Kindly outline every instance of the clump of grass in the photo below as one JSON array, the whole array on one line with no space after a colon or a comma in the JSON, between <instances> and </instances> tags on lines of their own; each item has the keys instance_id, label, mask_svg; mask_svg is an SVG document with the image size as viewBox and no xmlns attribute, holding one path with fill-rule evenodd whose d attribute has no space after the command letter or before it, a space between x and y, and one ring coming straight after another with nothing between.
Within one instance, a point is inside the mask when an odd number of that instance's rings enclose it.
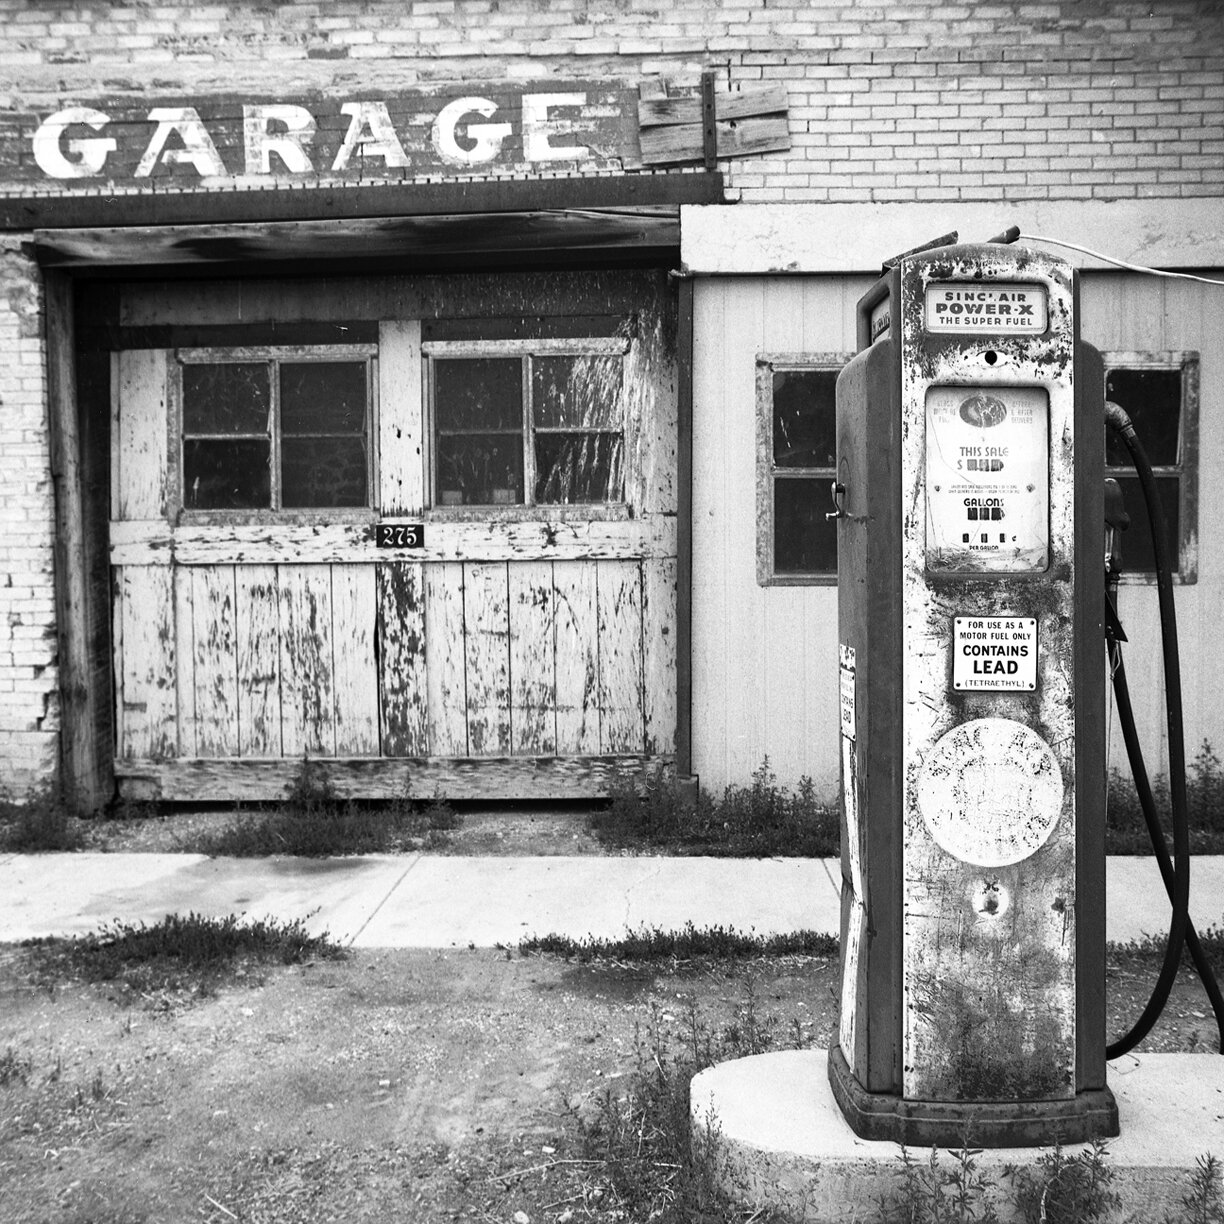
<instances>
[{"instance_id":1,"label":"clump of grass","mask_svg":"<svg viewBox=\"0 0 1224 1224\"><path fill-rule=\"evenodd\" d=\"M17 1054L10 1045L0 1056L0 1087L8 1087L14 1084L24 1085L27 1081L33 1064L27 1059Z\"/></svg>"},{"instance_id":2,"label":"clump of grass","mask_svg":"<svg viewBox=\"0 0 1224 1224\"><path fill-rule=\"evenodd\" d=\"M29 794L24 802L15 802L0 796L0 848L16 852L60 851L80 849L86 840L81 823L74 815L59 783L49 783Z\"/></svg>"},{"instance_id":3,"label":"clump of grass","mask_svg":"<svg viewBox=\"0 0 1224 1224\"><path fill-rule=\"evenodd\" d=\"M1222 1182L1220 1161L1209 1152L1196 1159L1196 1168L1191 1172L1189 1189L1180 1199L1181 1215L1166 1215L1164 1224L1224 1224L1224 1186Z\"/></svg>"},{"instance_id":4,"label":"clump of grass","mask_svg":"<svg viewBox=\"0 0 1224 1224\"><path fill-rule=\"evenodd\" d=\"M253 857L284 855L308 857L376 853L412 844L434 849L447 843L446 833L459 825L459 818L452 807L438 796L428 803L404 798L377 806L339 797L319 763L304 759L284 802L237 813L234 819L220 830L200 837L193 846L198 852L220 856Z\"/></svg>"},{"instance_id":5,"label":"clump of grass","mask_svg":"<svg viewBox=\"0 0 1224 1224\"><path fill-rule=\"evenodd\" d=\"M1224 853L1224 766L1208 741L1204 740L1186 772L1187 820L1191 853ZM1106 853L1124 855L1146 855L1152 851L1142 811L1131 778L1112 768L1109 775L1106 827ZM1152 791L1163 826L1167 845L1172 849L1171 800L1169 777L1163 773L1152 781Z\"/></svg>"},{"instance_id":6,"label":"clump of grass","mask_svg":"<svg viewBox=\"0 0 1224 1224\"><path fill-rule=\"evenodd\" d=\"M1107 1162L1107 1146L1099 1139L1070 1157L1059 1144L1037 1159L1035 1166L1019 1169L1015 1175L1015 1198L1026 1224L1092 1224L1109 1216L1120 1204L1120 1196L1112 1189L1113 1169Z\"/></svg>"},{"instance_id":7,"label":"clump of grass","mask_svg":"<svg viewBox=\"0 0 1224 1224\"><path fill-rule=\"evenodd\" d=\"M275 919L248 921L233 915L215 919L191 912L185 917L173 913L154 925L115 922L85 936L69 938L52 937L25 941L22 945L36 981L45 985L67 980L114 984L130 994L210 994L223 982L243 977L251 965L292 964L318 959L337 959L347 953L326 934L311 935L301 919L286 923Z\"/></svg>"},{"instance_id":8,"label":"clump of grass","mask_svg":"<svg viewBox=\"0 0 1224 1224\"><path fill-rule=\"evenodd\" d=\"M694 1144L690 1131L690 1087L693 1076L716 1063L777 1048L780 1027L775 1020L761 1017L750 979L733 1021L720 1028L710 1027L690 997L679 1025L669 1028L658 1005L652 1007L646 1024L635 1029L634 1069L624 1084L568 1109L583 1153L600 1183L596 1197L615 1219L711 1222L743 1218L718 1187L714 1173L717 1119L707 1119L707 1136L712 1145ZM782 1218L763 1209L752 1216L755 1224L782 1224ZM800 1024L785 1029L803 1041Z\"/></svg>"},{"instance_id":9,"label":"clump of grass","mask_svg":"<svg viewBox=\"0 0 1224 1224\"><path fill-rule=\"evenodd\" d=\"M761 936L721 925L699 929L690 921L680 931L643 927L615 940L587 937L578 940L554 933L523 938L518 945L520 953L527 955L537 953L556 955L582 963L598 960L640 962L715 959L737 959L794 955L833 957L838 954L838 941L835 936L810 930Z\"/></svg>"},{"instance_id":10,"label":"clump of grass","mask_svg":"<svg viewBox=\"0 0 1224 1224\"><path fill-rule=\"evenodd\" d=\"M620 779L612 786L609 804L591 816L592 829L601 842L618 847L646 846L674 853L691 853L724 857L763 857L774 856L825 857L839 853L839 817L836 807L818 801L811 778L802 777L795 792L778 784L767 757L754 773L749 787L727 786L719 798L700 791L695 797L672 775L659 768L653 771L640 783Z\"/></svg>"},{"instance_id":11,"label":"clump of grass","mask_svg":"<svg viewBox=\"0 0 1224 1224\"><path fill-rule=\"evenodd\" d=\"M926 1160L917 1160L904 1145L900 1148L899 1186L880 1203L880 1224L998 1224L998 1215L992 1200L994 1184L980 1172L977 1161L981 1149L972 1149L966 1144L952 1154L952 1166L948 1168L941 1162L938 1149L932 1148Z\"/></svg>"}]
</instances>

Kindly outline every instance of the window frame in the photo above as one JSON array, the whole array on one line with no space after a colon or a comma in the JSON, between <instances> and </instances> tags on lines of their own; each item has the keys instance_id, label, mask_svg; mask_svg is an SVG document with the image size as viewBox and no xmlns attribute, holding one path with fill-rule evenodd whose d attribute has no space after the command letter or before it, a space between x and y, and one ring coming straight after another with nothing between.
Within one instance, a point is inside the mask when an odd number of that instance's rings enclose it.
<instances>
[{"instance_id":1,"label":"window frame","mask_svg":"<svg viewBox=\"0 0 1224 1224\"><path fill-rule=\"evenodd\" d=\"M1179 371L1181 376L1181 400L1176 464L1152 464L1155 478L1174 477L1178 478L1178 568L1171 577L1175 584L1191 585L1197 582L1198 498L1200 373L1201 356L1198 350L1101 350L1106 382L1111 369ZM1120 578L1123 585L1156 585L1156 571L1128 571L1125 567L1126 538L1123 532L1122 543L1124 568ZM1111 465L1105 460L1105 475L1135 476L1134 466ZM1129 505L1126 510L1134 518L1146 516L1146 506Z\"/></svg>"},{"instance_id":2,"label":"window frame","mask_svg":"<svg viewBox=\"0 0 1224 1224\"><path fill-rule=\"evenodd\" d=\"M262 522L293 523L344 522L371 522L377 517L379 500L378 469L378 345L374 343L346 344L182 347L174 350L170 413L170 501L179 519L196 524ZM183 486L183 445L187 436L183 426L183 368L193 365L262 363L270 365L270 507L193 509L185 504ZM280 392L279 365L286 364L352 362L364 361L366 377L366 416L364 434L366 461L367 498L363 506L325 507L283 507L279 503L283 494L281 463Z\"/></svg>"},{"instance_id":3,"label":"window frame","mask_svg":"<svg viewBox=\"0 0 1224 1224\"><path fill-rule=\"evenodd\" d=\"M461 521L488 518L491 513L510 520L538 518L542 514L565 519L624 519L631 516L631 445L626 380L630 339L622 334L613 336L452 340L436 339L421 342L425 426L422 449L425 468L426 504L430 518ZM621 498L609 501L556 503L535 501L536 467L536 432L584 432L580 430L536 430L532 400L532 361L534 357L622 357L621 395L617 410L619 428L615 431L592 430L587 432L619 432L622 442L621 475ZM438 360L492 359L517 358L520 362L523 419L519 434L523 447L523 501L509 504L487 503L454 506L441 504L437 468L436 382L434 363Z\"/></svg>"},{"instance_id":4,"label":"window frame","mask_svg":"<svg viewBox=\"0 0 1224 1224\"><path fill-rule=\"evenodd\" d=\"M776 468L773 461L773 379L776 372L830 372L836 376L854 356L853 352L824 351L820 352L787 352L758 354L756 360L756 501L757 519L756 562L757 582L760 587L817 587L837 586L837 569L815 573L778 573L775 569L774 489L777 478L806 479L825 482L829 489L836 476L836 467L794 468ZM830 493L829 511L833 509Z\"/></svg>"}]
</instances>

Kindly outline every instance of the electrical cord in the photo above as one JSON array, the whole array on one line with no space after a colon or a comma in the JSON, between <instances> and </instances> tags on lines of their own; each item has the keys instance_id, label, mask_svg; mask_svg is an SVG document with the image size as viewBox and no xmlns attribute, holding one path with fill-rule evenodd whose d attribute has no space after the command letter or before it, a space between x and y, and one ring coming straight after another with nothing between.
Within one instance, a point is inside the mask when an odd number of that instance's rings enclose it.
<instances>
[{"instance_id":1,"label":"electrical cord","mask_svg":"<svg viewBox=\"0 0 1224 1224\"><path fill-rule=\"evenodd\" d=\"M1110 651L1118 709L1135 784L1161 875L1174 909L1160 973L1147 1004L1129 1032L1106 1048L1106 1058L1113 1059L1132 1050L1148 1034L1166 1005L1178 972L1183 947L1187 945L1211 1002L1220 1030L1220 1052L1224 1055L1224 1000L1189 918L1189 855L1184 737L1179 658L1172 581L1165 520L1148 458L1125 411L1112 402L1105 402L1105 421L1127 448L1138 475L1151 526L1155 555L1165 677L1174 850L1172 866L1164 841L1138 739L1117 633L1111 634Z\"/></svg>"}]
</instances>

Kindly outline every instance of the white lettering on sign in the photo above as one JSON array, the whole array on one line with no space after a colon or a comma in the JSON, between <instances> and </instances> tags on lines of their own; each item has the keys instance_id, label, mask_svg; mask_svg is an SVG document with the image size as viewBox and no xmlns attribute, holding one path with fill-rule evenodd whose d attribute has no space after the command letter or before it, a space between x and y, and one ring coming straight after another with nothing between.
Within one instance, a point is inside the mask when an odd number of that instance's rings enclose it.
<instances>
[{"instance_id":1,"label":"white lettering on sign","mask_svg":"<svg viewBox=\"0 0 1224 1224\"><path fill-rule=\"evenodd\" d=\"M463 97L448 103L439 113L432 128L431 137L434 148L443 159L451 164L467 166L484 164L495 160L501 152L504 141L513 132L510 123L468 123L467 130L468 147L459 146L456 129L460 121L470 114L477 114L488 120L499 110L495 102L480 97Z\"/></svg>"},{"instance_id":2,"label":"white lettering on sign","mask_svg":"<svg viewBox=\"0 0 1224 1224\"><path fill-rule=\"evenodd\" d=\"M524 149L527 161L568 160L583 160L588 154L587 146L580 145L551 145L550 137L554 135L569 135L573 125L567 120L550 118L549 111L555 107L583 107L586 102L586 94L574 93L527 94L523 96L522 103Z\"/></svg>"},{"instance_id":3,"label":"white lettering on sign","mask_svg":"<svg viewBox=\"0 0 1224 1224\"><path fill-rule=\"evenodd\" d=\"M351 117L349 129L333 163L332 170L338 172L347 168L354 154L359 148L362 159L381 158L387 167L406 168L410 163L396 133L384 101L344 103L341 112Z\"/></svg>"},{"instance_id":4,"label":"white lettering on sign","mask_svg":"<svg viewBox=\"0 0 1224 1224\"><path fill-rule=\"evenodd\" d=\"M955 616L953 622L952 686L954 691L1035 691L1037 686L1037 618L1012 616Z\"/></svg>"},{"instance_id":5,"label":"white lettering on sign","mask_svg":"<svg viewBox=\"0 0 1224 1224\"><path fill-rule=\"evenodd\" d=\"M1046 291L1042 286L1005 284L983 285L939 283L928 285L925 292L925 330L938 334L991 331L1006 333L1039 334L1047 329Z\"/></svg>"},{"instance_id":6,"label":"white lettering on sign","mask_svg":"<svg viewBox=\"0 0 1224 1224\"><path fill-rule=\"evenodd\" d=\"M840 722L842 735L853 741L856 737L856 719L855 694L856 674L855 649L839 643L839 690Z\"/></svg>"},{"instance_id":7,"label":"white lettering on sign","mask_svg":"<svg viewBox=\"0 0 1224 1224\"><path fill-rule=\"evenodd\" d=\"M85 126L99 132L109 121L109 115L91 108L73 107L56 113L43 122L34 134L32 145L36 164L50 177L62 179L84 178L99 174L103 171L108 155L118 147L113 137L71 138L61 145L66 129L75 126ZM71 161L65 153L73 155Z\"/></svg>"},{"instance_id":8,"label":"white lettering on sign","mask_svg":"<svg viewBox=\"0 0 1224 1224\"><path fill-rule=\"evenodd\" d=\"M317 129L315 119L306 108L294 105L243 105L244 167L247 175L266 175L272 173L271 159L275 154L289 173L310 173L313 169L309 148ZM273 123L284 129L274 134L268 130Z\"/></svg>"},{"instance_id":9,"label":"white lettering on sign","mask_svg":"<svg viewBox=\"0 0 1224 1224\"><path fill-rule=\"evenodd\" d=\"M343 102L339 111L349 118L348 128L332 160L331 171L338 174L367 162L381 162L385 169L409 168L413 160L404 145L426 152L430 143L440 159L455 166L484 166L504 155L517 118L521 129L523 160L530 163L589 160L593 147L574 138L585 128L601 130L614 116L598 95L592 103L588 92L525 93L516 97L517 115L491 99L476 96L451 99L418 134L421 116L415 111L412 123L397 129L385 99ZM143 120L156 126L137 162L122 171L136 178L149 178L158 166L190 166L201 179L276 174L304 175L317 173L312 147L320 140L318 116L304 105L265 103L242 105L242 165L227 169L208 125L194 106L152 107ZM125 156L115 136L104 134L113 117L100 109L73 107L55 112L42 121L30 139L35 162L46 176L61 180L106 176L113 155ZM115 121L119 132L130 132L133 120L130 114ZM103 135L77 135L81 127ZM473 115L487 122L464 122ZM213 121L223 127L224 116Z\"/></svg>"},{"instance_id":10,"label":"white lettering on sign","mask_svg":"<svg viewBox=\"0 0 1224 1224\"><path fill-rule=\"evenodd\" d=\"M226 170L216 147L195 108L190 107L174 108L155 108L149 111L149 119L159 123L134 173L135 177L148 177L160 158L166 163L191 164L202 179L226 175ZM165 147L171 135L176 135L182 143L182 147Z\"/></svg>"},{"instance_id":11,"label":"white lettering on sign","mask_svg":"<svg viewBox=\"0 0 1224 1224\"><path fill-rule=\"evenodd\" d=\"M918 809L935 842L960 861L984 867L1006 866L1026 860L1047 841L1060 818L1065 790L1061 767L1050 745L1027 725L1006 718L981 718L953 726L930 748L919 770L915 796Z\"/></svg>"}]
</instances>

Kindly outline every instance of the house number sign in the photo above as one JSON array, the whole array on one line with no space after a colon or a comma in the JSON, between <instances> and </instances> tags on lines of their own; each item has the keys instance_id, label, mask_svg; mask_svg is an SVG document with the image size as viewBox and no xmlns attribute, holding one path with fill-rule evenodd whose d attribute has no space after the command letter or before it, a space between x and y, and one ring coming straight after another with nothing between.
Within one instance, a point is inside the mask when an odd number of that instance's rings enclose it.
<instances>
[{"instance_id":1,"label":"house number sign","mask_svg":"<svg viewBox=\"0 0 1224 1224\"><path fill-rule=\"evenodd\" d=\"M378 523L376 527L376 546L380 548L398 548L419 549L424 547L424 535L423 524L418 523L412 524Z\"/></svg>"}]
</instances>

